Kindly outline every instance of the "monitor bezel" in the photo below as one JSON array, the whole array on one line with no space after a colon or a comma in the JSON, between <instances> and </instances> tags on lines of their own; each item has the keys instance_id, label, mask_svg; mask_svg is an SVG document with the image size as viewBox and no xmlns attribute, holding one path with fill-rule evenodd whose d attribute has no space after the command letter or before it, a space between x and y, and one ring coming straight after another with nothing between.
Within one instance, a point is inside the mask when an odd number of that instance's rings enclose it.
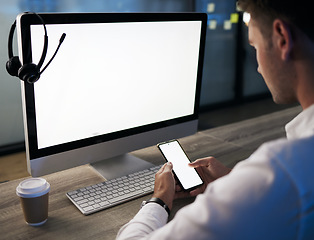
<instances>
[{"instance_id":1,"label":"monitor bezel","mask_svg":"<svg viewBox=\"0 0 314 240\"><path fill-rule=\"evenodd\" d=\"M186 122L198 119L202 73L204 53L205 40L207 19L207 15L203 13L46 13L39 14L47 25L52 24L87 23L107 23L130 22L149 22L172 21L201 21L201 30L199 56L194 111L191 115L138 127L124 130L117 132L92 137L62 144L39 149L37 141L36 116L35 109L34 85L24 82L22 84L22 92L25 110L24 115L26 122L25 136L26 140L29 159L35 159L76 149L85 147L100 143L130 136L145 132L167 127ZM41 23L36 15L29 13L25 13L19 16L20 32L22 51L22 60L23 64L32 63L32 58L30 36L30 25L40 25Z\"/></svg>"}]
</instances>

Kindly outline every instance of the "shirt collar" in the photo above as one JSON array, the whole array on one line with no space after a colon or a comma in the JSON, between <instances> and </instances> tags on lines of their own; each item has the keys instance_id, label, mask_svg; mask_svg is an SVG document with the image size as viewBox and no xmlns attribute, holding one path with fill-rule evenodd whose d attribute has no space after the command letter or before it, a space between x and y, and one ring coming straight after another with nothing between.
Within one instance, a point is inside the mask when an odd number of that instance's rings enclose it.
<instances>
[{"instance_id":1,"label":"shirt collar","mask_svg":"<svg viewBox=\"0 0 314 240\"><path fill-rule=\"evenodd\" d=\"M288 139L292 139L303 138L308 137L314 135L314 104L304 110L291 121L285 127Z\"/></svg>"}]
</instances>

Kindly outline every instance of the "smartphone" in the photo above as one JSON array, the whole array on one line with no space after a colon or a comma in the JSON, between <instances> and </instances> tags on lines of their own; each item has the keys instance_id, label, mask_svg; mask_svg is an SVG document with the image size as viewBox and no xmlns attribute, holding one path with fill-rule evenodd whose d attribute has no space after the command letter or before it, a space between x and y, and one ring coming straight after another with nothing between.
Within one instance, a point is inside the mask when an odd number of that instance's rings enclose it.
<instances>
[{"instance_id":1,"label":"smartphone","mask_svg":"<svg viewBox=\"0 0 314 240\"><path fill-rule=\"evenodd\" d=\"M176 140L172 140L170 141L161 143L157 145L163 156L167 162L171 162L173 165L173 171L175 176L179 182L184 191L189 191L198 187L204 183L197 171L193 168L187 165L191 162L178 141Z\"/></svg>"}]
</instances>

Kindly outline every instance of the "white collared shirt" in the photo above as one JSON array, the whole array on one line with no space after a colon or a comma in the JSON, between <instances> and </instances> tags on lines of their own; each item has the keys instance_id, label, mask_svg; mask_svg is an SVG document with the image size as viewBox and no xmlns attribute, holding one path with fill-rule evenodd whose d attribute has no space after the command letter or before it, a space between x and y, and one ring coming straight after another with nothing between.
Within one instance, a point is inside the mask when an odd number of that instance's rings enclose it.
<instances>
[{"instance_id":1,"label":"white collared shirt","mask_svg":"<svg viewBox=\"0 0 314 240\"><path fill-rule=\"evenodd\" d=\"M193 203L179 210L173 220L167 223L167 212L157 204L151 203L144 206L131 221L122 227L118 234L117 239L159 239L186 239L190 240L203 239L277 239L314 239L314 104L301 113L294 119L286 125L287 139L281 139L269 142L264 144L246 160L236 165L231 173L209 184L203 194L198 195Z\"/></svg>"}]
</instances>

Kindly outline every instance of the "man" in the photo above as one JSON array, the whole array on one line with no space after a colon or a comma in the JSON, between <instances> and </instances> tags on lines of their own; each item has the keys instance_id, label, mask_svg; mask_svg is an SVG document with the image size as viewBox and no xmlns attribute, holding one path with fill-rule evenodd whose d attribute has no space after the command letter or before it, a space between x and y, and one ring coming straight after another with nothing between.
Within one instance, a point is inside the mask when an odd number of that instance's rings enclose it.
<instances>
[{"instance_id":1,"label":"man","mask_svg":"<svg viewBox=\"0 0 314 240\"><path fill-rule=\"evenodd\" d=\"M314 32L311 17L312 9L311 1L299 0L240 0L238 4L245 11L250 13L251 17L248 28L250 44L256 49L258 66L258 70L263 77L276 103L290 103L298 101L304 110L286 126L287 139L280 139L264 144L246 160L234 167L232 171L221 164L213 157L197 160L190 165L198 170L206 184L202 189L197 189L188 194L197 196L194 202L178 211L174 219L167 223L168 214L165 205L171 210L173 199L187 194L177 190L172 173L172 165L168 163L163 166L156 175L154 192L153 197L160 199L159 203L152 202L144 205L136 216L127 224L120 229L117 239L254 239L314 239L314 102Z\"/></svg>"}]
</instances>

